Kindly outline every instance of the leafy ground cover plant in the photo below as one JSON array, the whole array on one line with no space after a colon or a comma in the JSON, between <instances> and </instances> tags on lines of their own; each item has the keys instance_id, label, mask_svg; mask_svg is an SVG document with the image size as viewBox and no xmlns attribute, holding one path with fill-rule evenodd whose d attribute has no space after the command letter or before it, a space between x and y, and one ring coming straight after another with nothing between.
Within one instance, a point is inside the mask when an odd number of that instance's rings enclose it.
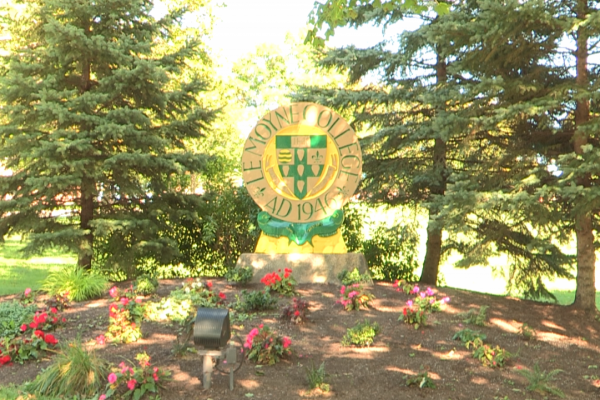
<instances>
[{"instance_id":1,"label":"leafy ground cover plant","mask_svg":"<svg viewBox=\"0 0 600 400\"><path fill-rule=\"evenodd\" d=\"M96 394L105 386L106 378L108 371L108 363L93 352L89 352L84 348L79 340L63 345L58 353L53 359L51 364L39 374L31 384L27 386L27 390L37 395L54 396L73 396L77 395L81 396L90 397Z\"/></svg>"},{"instance_id":2,"label":"leafy ground cover plant","mask_svg":"<svg viewBox=\"0 0 600 400\"><path fill-rule=\"evenodd\" d=\"M308 311L309 304L308 302L298 298L293 298L292 304L286 306L282 309L281 318L282 319L298 324L303 323L306 319L306 315Z\"/></svg>"},{"instance_id":3,"label":"leafy ground cover plant","mask_svg":"<svg viewBox=\"0 0 600 400\"><path fill-rule=\"evenodd\" d=\"M419 374L415 376L405 376L406 387L407 386L417 385L421 389L426 388L430 388L435 389L436 387L435 383L431 377L429 377L428 371L421 365Z\"/></svg>"},{"instance_id":4,"label":"leafy ground cover plant","mask_svg":"<svg viewBox=\"0 0 600 400\"><path fill-rule=\"evenodd\" d=\"M236 267L229 269L225 275L225 277L228 281L233 282L240 284L246 284L250 282L253 276L253 268L249 267Z\"/></svg>"},{"instance_id":5,"label":"leafy ground cover plant","mask_svg":"<svg viewBox=\"0 0 600 400\"><path fill-rule=\"evenodd\" d=\"M369 320L365 320L361 322L357 322L355 326L347 329L346 333L342 339L342 345L347 346L355 345L360 347L364 347L369 346L374 342L374 338L380 331L380 327L376 322L372 324Z\"/></svg>"},{"instance_id":6,"label":"leafy ground cover plant","mask_svg":"<svg viewBox=\"0 0 600 400\"><path fill-rule=\"evenodd\" d=\"M477 325L478 326L485 326L486 320L487 322L487 317L486 313L489 308L489 306L482 305L484 306L480 306L479 310L474 309L470 309L465 313L458 314L463 320L464 323Z\"/></svg>"},{"instance_id":7,"label":"leafy ground cover plant","mask_svg":"<svg viewBox=\"0 0 600 400\"><path fill-rule=\"evenodd\" d=\"M543 395L550 394L564 398L565 396L563 392L559 389L552 387L549 383L563 370L556 369L549 372L541 371L538 363L535 363L533 370L517 370L517 372L528 380L529 384L527 390L537 392Z\"/></svg>"},{"instance_id":8,"label":"leafy ground cover plant","mask_svg":"<svg viewBox=\"0 0 600 400\"><path fill-rule=\"evenodd\" d=\"M286 267L284 270L283 276L280 276L282 270L278 270L278 272L274 272L266 274L261 280L262 283L265 284L270 291L273 291L283 295L293 295L295 292L296 282L292 275L292 270Z\"/></svg>"},{"instance_id":9,"label":"leafy ground cover plant","mask_svg":"<svg viewBox=\"0 0 600 400\"><path fill-rule=\"evenodd\" d=\"M361 274L357 268L354 268L352 271L344 270L339 273L337 277L343 285L348 286L348 285L366 283L372 283L372 280L368 272Z\"/></svg>"},{"instance_id":10,"label":"leafy ground cover plant","mask_svg":"<svg viewBox=\"0 0 600 400\"><path fill-rule=\"evenodd\" d=\"M133 287L124 290L120 290L114 285L109 292L114 301L109 306L109 325L107 333L105 335L106 340L110 342L123 343L129 343L134 342L142 337L141 326L144 310L140 300L135 293Z\"/></svg>"},{"instance_id":11,"label":"leafy ground cover plant","mask_svg":"<svg viewBox=\"0 0 600 400\"><path fill-rule=\"evenodd\" d=\"M30 289L32 288L26 288L19 298L19 302L24 305L30 305L34 303L35 301L35 293Z\"/></svg>"},{"instance_id":12,"label":"leafy ground cover plant","mask_svg":"<svg viewBox=\"0 0 600 400\"><path fill-rule=\"evenodd\" d=\"M20 334L22 324L31 321L37 308L35 305L31 304L27 305L15 300L11 301L0 302L0 338L11 338Z\"/></svg>"},{"instance_id":13,"label":"leafy ground cover plant","mask_svg":"<svg viewBox=\"0 0 600 400\"><path fill-rule=\"evenodd\" d=\"M271 331L269 327L261 323L258 328L252 329L246 337L244 346L247 350L247 358L261 365L271 365L279 362L282 357L290 356L292 353L290 346L292 342L290 338L286 337L282 337Z\"/></svg>"},{"instance_id":14,"label":"leafy ground cover plant","mask_svg":"<svg viewBox=\"0 0 600 400\"><path fill-rule=\"evenodd\" d=\"M241 296L236 295L236 302L232 303L232 308L239 312L243 313L261 311L269 310L275 308L277 303L277 299L271 296L270 292L266 290L260 291L251 291L241 290Z\"/></svg>"},{"instance_id":15,"label":"leafy ground cover plant","mask_svg":"<svg viewBox=\"0 0 600 400\"><path fill-rule=\"evenodd\" d=\"M146 296L155 293L157 288L159 284L157 279L153 276L148 274L144 274L136 278L133 284L134 290L136 294Z\"/></svg>"},{"instance_id":16,"label":"leafy ground cover plant","mask_svg":"<svg viewBox=\"0 0 600 400\"><path fill-rule=\"evenodd\" d=\"M452 340L459 340L466 345L470 342L474 342L477 338L484 342L487 336L483 334L478 331L474 331L468 328L464 328L453 335Z\"/></svg>"},{"instance_id":17,"label":"leafy ground cover plant","mask_svg":"<svg viewBox=\"0 0 600 400\"><path fill-rule=\"evenodd\" d=\"M197 307L214 308L224 306L227 298L224 292L213 292L213 285L211 281L202 282L200 279L189 278L183 283L181 288L171 291L168 297L162 299L158 302L148 302L145 306L144 316L147 320L156 321L172 321L184 325L192 318Z\"/></svg>"},{"instance_id":18,"label":"leafy ground cover plant","mask_svg":"<svg viewBox=\"0 0 600 400\"><path fill-rule=\"evenodd\" d=\"M322 362L317 369L313 363L311 366L306 368L307 379L310 389L314 389L318 388L324 392L329 392L331 386L326 382L328 375L325 371L325 362Z\"/></svg>"},{"instance_id":19,"label":"leafy ground cover plant","mask_svg":"<svg viewBox=\"0 0 600 400\"><path fill-rule=\"evenodd\" d=\"M503 367L505 364L512 356L508 351L497 346L493 347L484 343L482 339L477 338L473 341L467 343L467 348L473 348L473 357L478 359L484 366L493 367Z\"/></svg>"},{"instance_id":20,"label":"leafy ground cover plant","mask_svg":"<svg viewBox=\"0 0 600 400\"><path fill-rule=\"evenodd\" d=\"M150 364L150 357L144 352L136 355L138 366L132 363L128 366L125 362L121 362L118 367L113 367L107 378L106 393L100 395L99 400L104 400L113 397L121 399L125 399L132 398L137 400L150 393L157 395L159 390L170 376L170 372L154 366Z\"/></svg>"},{"instance_id":21,"label":"leafy ground cover plant","mask_svg":"<svg viewBox=\"0 0 600 400\"><path fill-rule=\"evenodd\" d=\"M369 304L375 297L374 295L367 291L359 284L352 284L354 285L347 286L343 285L340 289L340 299L336 301L343 306L346 311L358 310L362 308L368 309Z\"/></svg>"},{"instance_id":22,"label":"leafy ground cover plant","mask_svg":"<svg viewBox=\"0 0 600 400\"><path fill-rule=\"evenodd\" d=\"M101 296L108 284L107 279L100 275L82 269L76 266L68 266L59 271L51 273L46 279L42 285L42 289L46 291L51 295L54 295L67 293L70 300L78 302L87 300Z\"/></svg>"}]
</instances>

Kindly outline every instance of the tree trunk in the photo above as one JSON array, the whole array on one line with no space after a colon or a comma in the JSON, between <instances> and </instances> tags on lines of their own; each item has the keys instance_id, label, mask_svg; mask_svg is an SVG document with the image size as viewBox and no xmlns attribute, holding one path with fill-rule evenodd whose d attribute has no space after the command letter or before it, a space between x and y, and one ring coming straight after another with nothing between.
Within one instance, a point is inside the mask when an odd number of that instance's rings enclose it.
<instances>
[{"instance_id":1,"label":"tree trunk","mask_svg":"<svg viewBox=\"0 0 600 400\"><path fill-rule=\"evenodd\" d=\"M93 256L93 234L90 223L93 219L94 209L94 189L95 183L91 178L84 176L81 186L81 199L80 222L80 228L84 234L82 237L78 253L78 266L90 270Z\"/></svg>"},{"instance_id":2,"label":"tree trunk","mask_svg":"<svg viewBox=\"0 0 600 400\"><path fill-rule=\"evenodd\" d=\"M94 215L94 206L95 182L93 178L84 174L81 185L80 224L80 228L83 233L78 252L78 266L87 269L91 269L93 254L93 240L94 238L90 223L93 219ZM80 85L80 90L82 93L88 91L91 86L91 64L89 60L81 60L82 70ZM88 128L83 124L80 131L84 131Z\"/></svg>"},{"instance_id":3,"label":"tree trunk","mask_svg":"<svg viewBox=\"0 0 600 400\"><path fill-rule=\"evenodd\" d=\"M428 284L436 285L438 277L442 243L442 225L434 220L439 211L435 205L429 207L429 217L427 231L426 253L423 265L421 276L419 282ZM437 181L431 185L431 193L432 197L445 195L447 174L446 167L446 142L440 138L436 138L433 151L433 168ZM444 84L447 79L447 66L445 60L437 53L436 78L438 86Z\"/></svg>"},{"instance_id":4,"label":"tree trunk","mask_svg":"<svg viewBox=\"0 0 600 400\"><path fill-rule=\"evenodd\" d=\"M596 290L595 285L595 256L593 227L591 211L579 210L575 216L577 251L577 276L576 281L577 285L574 306L582 310L587 314L594 314L596 310L595 299ZM588 64L588 33L585 25L580 25L577 31L576 72L576 83L579 91L589 89L589 80L587 68ZM589 99L578 98L576 101L575 120L574 150L577 155L583 154L583 146L588 143L588 136L579 128L590 120L590 110ZM577 17L582 20L586 19L587 9L587 0L579 0L577 4ZM577 184L582 186L585 193L589 190L591 178L588 172L578 178ZM585 201L581 197L578 201Z\"/></svg>"}]
</instances>

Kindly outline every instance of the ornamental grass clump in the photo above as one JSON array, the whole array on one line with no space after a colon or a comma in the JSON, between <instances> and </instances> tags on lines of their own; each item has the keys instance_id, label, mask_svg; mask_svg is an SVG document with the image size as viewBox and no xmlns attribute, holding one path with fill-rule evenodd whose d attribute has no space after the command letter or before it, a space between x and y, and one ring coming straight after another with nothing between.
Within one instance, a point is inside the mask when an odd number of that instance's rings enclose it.
<instances>
[{"instance_id":1,"label":"ornamental grass clump","mask_svg":"<svg viewBox=\"0 0 600 400\"><path fill-rule=\"evenodd\" d=\"M68 266L59 271L51 273L46 279L42 285L42 289L52 296L59 294L68 293L69 300L78 302L100 297L109 283L106 278L95 273L87 271L77 266Z\"/></svg>"},{"instance_id":2,"label":"ornamental grass clump","mask_svg":"<svg viewBox=\"0 0 600 400\"><path fill-rule=\"evenodd\" d=\"M276 292L282 295L293 295L295 292L296 282L292 275L292 270L286 267L284 270L283 276L281 276L281 270L277 270L279 271L266 274L260 281L267 286L268 290Z\"/></svg>"},{"instance_id":3,"label":"ornamental grass clump","mask_svg":"<svg viewBox=\"0 0 600 400\"><path fill-rule=\"evenodd\" d=\"M359 284L353 284L348 286L342 285L340 291L340 298L335 302L342 305L346 311L358 310L362 308L368 309L369 304L375 297L374 295L367 291Z\"/></svg>"},{"instance_id":4,"label":"ornamental grass clump","mask_svg":"<svg viewBox=\"0 0 600 400\"><path fill-rule=\"evenodd\" d=\"M76 395L82 396L86 398L94 395L104 388L108 371L108 365L106 361L99 357L93 352L88 352L83 346L79 340L77 340L62 346L59 352L53 359L51 364L39 374L31 384L26 388L30 391L38 395L49 396L69 396L69 398Z\"/></svg>"},{"instance_id":5,"label":"ornamental grass clump","mask_svg":"<svg viewBox=\"0 0 600 400\"><path fill-rule=\"evenodd\" d=\"M118 343L129 343L134 342L142 337L141 326L144 310L140 300L135 293L133 287L124 290L120 290L114 285L109 292L114 301L109 306L109 326L105 337L107 341Z\"/></svg>"},{"instance_id":6,"label":"ornamental grass clump","mask_svg":"<svg viewBox=\"0 0 600 400\"><path fill-rule=\"evenodd\" d=\"M248 359L262 365L271 365L279 362L281 358L292 355L290 346L292 342L290 338L286 337L282 337L270 330L268 326L260 324L258 328L252 329L246 337L244 347L246 350Z\"/></svg>"},{"instance_id":7,"label":"ornamental grass clump","mask_svg":"<svg viewBox=\"0 0 600 400\"><path fill-rule=\"evenodd\" d=\"M104 400L113 397L120 399L127 398L140 399L145 395L151 393L156 396L152 398L159 398L157 394L159 390L169 378L170 372L154 366L150 364L150 357L144 352L136 355L139 367L132 363L128 366L125 362L121 362L118 367L113 367L107 378L106 393L100 395L99 400Z\"/></svg>"}]
</instances>

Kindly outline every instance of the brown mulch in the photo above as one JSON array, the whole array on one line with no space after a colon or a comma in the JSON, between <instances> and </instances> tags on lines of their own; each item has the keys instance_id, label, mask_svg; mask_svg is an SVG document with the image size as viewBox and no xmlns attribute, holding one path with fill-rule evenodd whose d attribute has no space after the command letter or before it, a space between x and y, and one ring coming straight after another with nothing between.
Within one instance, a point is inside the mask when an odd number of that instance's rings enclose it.
<instances>
[{"instance_id":1,"label":"brown mulch","mask_svg":"<svg viewBox=\"0 0 600 400\"><path fill-rule=\"evenodd\" d=\"M194 353L178 358L172 351L177 342L178 325L145 321L142 328L144 339L127 345L97 345L93 338L105 332L108 324L108 293L104 298L75 304L64 312L68 323L56 332L56 337L63 342L79 336L102 357L117 364L124 359L133 360L137 352L144 351L151 355L153 364L171 371L172 379L161 393L161 398L167 400L184 399L213 400L236 399L292 399L315 398L366 399L506 399L515 400L559 398L553 395L528 391L528 381L517 371L532 368L537 363L542 371L563 370L548 384L563 391L567 399L600 399L600 322L587 320L570 307L538 303L519 299L487 295L448 288L435 288L439 296L449 296L451 300L441 311L432 315L426 326L416 330L411 326L397 320L405 302L413 296L397 292L390 283L376 283L371 290L376 297L369 310L346 312L336 302L340 288L333 285L299 285L297 294L310 303L309 321L298 326L278 320L278 311L252 315L250 319L234 326L234 333L243 338L254 327L263 322L280 334L293 338L294 356L273 366L257 367L247 361L236 374L234 391L229 392L229 376L214 372L212 387L206 391L202 385L202 359ZM485 327L468 326L487 335L486 343L506 349L514 355L503 369L484 367L459 341L451 340L454 333L466 326L458 314L483 305L489 306L487 323ZM347 329L364 318L378 323L382 330L370 348L343 347L340 342ZM17 384L33 379L52 360L50 354L43 360L0 368L0 385ZM324 361L332 392L309 391L306 382L306 369L311 366L317 367ZM419 373L422 369L427 370L437 387L420 389L416 386L406 387L405 378ZM230 301L241 289L230 286L223 280L213 280L215 289L224 291ZM160 285L158 295L165 296L180 284L181 280L163 280ZM537 332L536 337L528 342L518 332L524 322ZM280 297L279 307L291 303L290 298ZM10 300L13 296L4 296L0 300ZM248 289L261 289L258 284Z\"/></svg>"}]
</instances>

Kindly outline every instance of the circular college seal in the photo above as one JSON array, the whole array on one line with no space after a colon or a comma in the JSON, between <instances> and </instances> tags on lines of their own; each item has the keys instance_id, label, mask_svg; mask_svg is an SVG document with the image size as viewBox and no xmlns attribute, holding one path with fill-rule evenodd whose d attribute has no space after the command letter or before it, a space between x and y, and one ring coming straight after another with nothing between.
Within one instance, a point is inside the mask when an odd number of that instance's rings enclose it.
<instances>
[{"instance_id":1,"label":"circular college seal","mask_svg":"<svg viewBox=\"0 0 600 400\"><path fill-rule=\"evenodd\" d=\"M294 223L303 223L322 220L331 216L346 203L356 190L360 181L362 169L362 155L356 134L344 119L329 108L312 103L295 103L288 106L278 108L264 116L252 130L245 144L242 159L242 176L249 193L261 209L277 219Z\"/></svg>"}]
</instances>

